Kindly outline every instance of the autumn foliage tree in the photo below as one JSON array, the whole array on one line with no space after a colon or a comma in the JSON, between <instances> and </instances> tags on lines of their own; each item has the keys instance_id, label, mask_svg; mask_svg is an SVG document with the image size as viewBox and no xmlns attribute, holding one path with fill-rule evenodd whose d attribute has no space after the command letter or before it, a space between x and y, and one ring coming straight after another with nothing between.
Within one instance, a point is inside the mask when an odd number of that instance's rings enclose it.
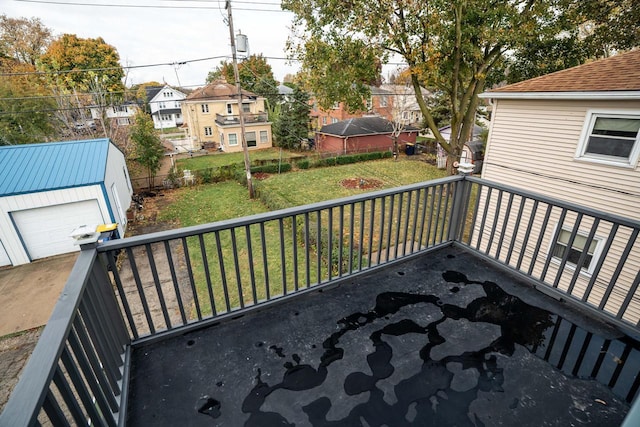
<instances>
[{"instance_id":1,"label":"autumn foliage tree","mask_svg":"<svg viewBox=\"0 0 640 427\"><path fill-rule=\"evenodd\" d=\"M92 82L99 81L106 91L122 93L124 89L122 81L124 74L116 48L108 44L101 37L84 39L72 34L65 34L50 44L46 52L40 59L40 67L43 71L52 72L58 72L55 76L56 80L67 89L87 92L91 89Z\"/></svg>"},{"instance_id":2,"label":"autumn foliage tree","mask_svg":"<svg viewBox=\"0 0 640 427\"><path fill-rule=\"evenodd\" d=\"M388 0L371 1L363 0L283 0L282 7L295 13L294 33L298 36L290 41L290 54L301 61L309 88L324 106L335 101L358 102L368 95L366 86L362 82L375 75L376 58L386 59L391 55L399 55L410 69L411 80L421 111L436 139L453 159L459 157L464 144L471 136L479 102L478 95L484 90L489 73L503 62L506 54L521 49L524 43L541 32L554 31L557 17L557 0L514 0L497 2L492 0L426 0L422 1ZM422 87L433 87L445 94L450 100L451 139L447 142L440 133L432 112L422 95Z\"/></svg>"},{"instance_id":3,"label":"autumn foliage tree","mask_svg":"<svg viewBox=\"0 0 640 427\"><path fill-rule=\"evenodd\" d=\"M20 63L27 64L35 66L39 58L46 50L52 39L52 33L51 29L45 26L39 18L10 18L3 14L0 17L0 52L9 57L14 59Z\"/></svg>"}]
</instances>

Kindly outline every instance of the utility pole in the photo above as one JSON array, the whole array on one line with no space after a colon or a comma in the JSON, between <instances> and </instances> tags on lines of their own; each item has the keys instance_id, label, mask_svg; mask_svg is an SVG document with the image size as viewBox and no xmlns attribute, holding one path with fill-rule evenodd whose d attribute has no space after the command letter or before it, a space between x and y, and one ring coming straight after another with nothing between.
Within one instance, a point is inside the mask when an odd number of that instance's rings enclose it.
<instances>
[{"instance_id":1,"label":"utility pole","mask_svg":"<svg viewBox=\"0 0 640 427\"><path fill-rule=\"evenodd\" d=\"M237 59L236 48L232 15L231 1L227 0L225 8L227 8L228 16L233 63L234 75L237 90L238 102L238 114L241 131L241 142L243 149L245 169L250 200L254 198L254 191L252 181L248 148L246 141L244 120L242 108L242 94L238 68Z\"/></svg>"}]
</instances>

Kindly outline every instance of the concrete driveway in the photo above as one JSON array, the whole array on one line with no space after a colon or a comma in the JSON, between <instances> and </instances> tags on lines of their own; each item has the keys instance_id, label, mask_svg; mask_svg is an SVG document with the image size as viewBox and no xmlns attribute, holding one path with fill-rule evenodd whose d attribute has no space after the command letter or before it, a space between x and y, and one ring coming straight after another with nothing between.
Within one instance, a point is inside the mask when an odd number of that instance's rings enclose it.
<instances>
[{"instance_id":1,"label":"concrete driveway","mask_svg":"<svg viewBox=\"0 0 640 427\"><path fill-rule=\"evenodd\" d=\"M31 263L14 267L0 269L0 337L10 334L35 328L46 324L65 284L71 270L80 252L76 252L35 261Z\"/></svg>"}]
</instances>

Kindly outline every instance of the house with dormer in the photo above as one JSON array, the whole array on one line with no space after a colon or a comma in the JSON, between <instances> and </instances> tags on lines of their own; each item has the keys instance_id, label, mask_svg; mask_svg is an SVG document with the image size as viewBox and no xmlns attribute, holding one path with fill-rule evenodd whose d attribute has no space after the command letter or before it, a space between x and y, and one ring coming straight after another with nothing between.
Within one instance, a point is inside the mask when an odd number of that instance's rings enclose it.
<instances>
[{"instance_id":1,"label":"house with dormer","mask_svg":"<svg viewBox=\"0 0 640 427\"><path fill-rule=\"evenodd\" d=\"M236 86L219 80L196 90L186 97L182 103L182 111L185 121L185 129L187 138L194 149L205 148L213 148L228 152L235 152L242 151L242 136L239 113L242 113L245 129L245 138L248 148L253 149L267 148L272 147L272 130L265 107L265 98L248 91L242 90L242 98L240 103Z\"/></svg>"},{"instance_id":2,"label":"house with dormer","mask_svg":"<svg viewBox=\"0 0 640 427\"><path fill-rule=\"evenodd\" d=\"M162 86L151 86L146 88L147 101L149 105L149 109L153 120L155 129L175 128L181 126L184 122L181 107L181 102L186 98L186 94L168 85Z\"/></svg>"}]
</instances>

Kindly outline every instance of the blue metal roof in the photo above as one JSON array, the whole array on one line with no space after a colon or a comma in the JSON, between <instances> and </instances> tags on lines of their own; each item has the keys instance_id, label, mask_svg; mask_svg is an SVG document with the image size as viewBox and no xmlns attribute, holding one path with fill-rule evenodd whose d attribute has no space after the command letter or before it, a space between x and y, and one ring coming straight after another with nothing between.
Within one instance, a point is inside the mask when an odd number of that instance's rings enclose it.
<instances>
[{"instance_id":1,"label":"blue metal roof","mask_svg":"<svg viewBox=\"0 0 640 427\"><path fill-rule=\"evenodd\" d=\"M0 197L5 196L81 186L100 183L105 178L107 156L110 142L108 138L89 140L73 141L6 146L0 146Z\"/></svg>"}]
</instances>

